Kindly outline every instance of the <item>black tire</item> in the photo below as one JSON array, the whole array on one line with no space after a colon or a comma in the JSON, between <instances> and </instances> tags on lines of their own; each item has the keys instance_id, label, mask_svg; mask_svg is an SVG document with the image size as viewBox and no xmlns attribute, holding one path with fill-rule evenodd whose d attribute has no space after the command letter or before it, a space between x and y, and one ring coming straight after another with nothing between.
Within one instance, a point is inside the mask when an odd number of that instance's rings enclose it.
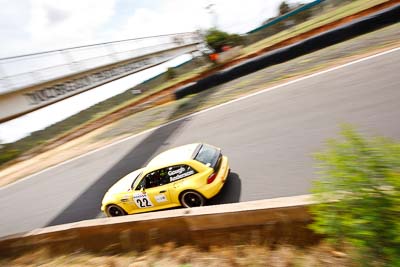
<instances>
[{"instance_id":1,"label":"black tire","mask_svg":"<svg viewBox=\"0 0 400 267\"><path fill-rule=\"evenodd\" d=\"M127 214L122 208L117 205L111 204L106 207L106 215L107 213L108 217L112 217L123 216Z\"/></svg>"},{"instance_id":2,"label":"black tire","mask_svg":"<svg viewBox=\"0 0 400 267\"><path fill-rule=\"evenodd\" d=\"M196 207L200 207L205 205L206 199L199 193L195 191L193 191L189 190L191 191L186 191L181 194L180 197L180 202L183 207L189 208Z\"/></svg>"}]
</instances>

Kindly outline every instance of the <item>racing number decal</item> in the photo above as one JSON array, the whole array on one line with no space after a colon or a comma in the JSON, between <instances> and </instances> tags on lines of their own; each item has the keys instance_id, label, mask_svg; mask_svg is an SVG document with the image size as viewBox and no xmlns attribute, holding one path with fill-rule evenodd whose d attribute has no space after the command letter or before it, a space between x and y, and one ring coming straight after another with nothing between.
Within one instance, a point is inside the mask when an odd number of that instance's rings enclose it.
<instances>
[{"instance_id":1,"label":"racing number decal","mask_svg":"<svg viewBox=\"0 0 400 267\"><path fill-rule=\"evenodd\" d=\"M145 208L152 207L153 205L153 204L150 200L147 194L139 193L137 193L133 195L134 201L137 206L137 207L141 208Z\"/></svg>"},{"instance_id":2,"label":"racing number decal","mask_svg":"<svg viewBox=\"0 0 400 267\"><path fill-rule=\"evenodd\" d=\"M153 205L150 205L149 200L146 198L142 198L144 199L136 199L136 204L141 208L151 207Z\"/></svg>"}]
</instances>

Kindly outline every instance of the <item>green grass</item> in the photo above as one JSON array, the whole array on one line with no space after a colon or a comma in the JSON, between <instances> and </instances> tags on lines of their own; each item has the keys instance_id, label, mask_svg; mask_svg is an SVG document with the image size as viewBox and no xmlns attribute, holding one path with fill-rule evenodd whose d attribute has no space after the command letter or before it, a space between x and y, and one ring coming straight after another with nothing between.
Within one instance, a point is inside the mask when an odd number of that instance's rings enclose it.
<instances>
[{"instance_id":1,"label":"green grass","mask_svg":"<svg viewBox=\"0 0 400 267\"><path fill-rule=\"evenodd\" d=\"M346 17L364 10L377 5L389 1L387 0L356 0L351 3L338 8L332 10L324 14L318 16L298 25L267 38L248 46L243 49L243 56L256 52L264 48L275 44L287 39L306 32L316 28Z\"/></svg>"}]
</instances>

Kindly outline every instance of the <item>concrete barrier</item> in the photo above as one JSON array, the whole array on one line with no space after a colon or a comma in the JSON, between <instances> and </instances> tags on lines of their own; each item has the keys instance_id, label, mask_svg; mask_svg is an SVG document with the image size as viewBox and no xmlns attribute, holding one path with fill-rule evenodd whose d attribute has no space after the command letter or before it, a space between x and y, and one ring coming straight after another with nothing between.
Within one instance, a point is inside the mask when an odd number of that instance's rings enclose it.
<instances>
[{"instance_id":1,"label":"concrete barrier","mask_svg":"<svg viewBox=\"0 0 400 267\"><path fill-rule=\"evenodd\" d=\"M277 243L290 242L290 244L302 245L313 244L318 241L319 237L306 227L311 220L307 208L312 202L309 195L299 196L221 205L189 209L179 209L112 218L97 219L39 229L24 233L6 237L0 239L0 255L4 257L13 256L39 249L46 248L52 255L78 252L100 252L143 251L154 245L159 245L169 242L174 242L178 245L186 245L195 244L204 248L217 245L262 244L273 245Z\"/></svg>"}]
</instances>

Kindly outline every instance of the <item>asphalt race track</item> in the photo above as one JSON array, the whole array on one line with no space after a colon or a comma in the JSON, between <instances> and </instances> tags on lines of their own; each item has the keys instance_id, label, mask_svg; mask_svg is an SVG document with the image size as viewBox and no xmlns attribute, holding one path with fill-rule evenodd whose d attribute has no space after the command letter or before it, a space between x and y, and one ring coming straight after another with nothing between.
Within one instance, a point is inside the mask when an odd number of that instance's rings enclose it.
<instances>
[{"instance_id":1,"label":"asphalt race track","mask_svg":"<svg viewBox=\"0 0 400 267\"><path fill-rule=\"evenodd\" d=\"M303 194L308 193L312 179L316 178L314 164L311 154L321 149L326 138L337 137L340 123L350 123L368 135L382 135L400 140L400 50L395 51L282 86L181 120L106 148L65 163L10 186L0 189L0 236L7 235L36 228L99 217L101 199L107 189L122 176L142 166L154 155L170 147L193 142L205 142L219 146L230 159L232 174L220 195L211 201L211 204L229 203Z\"/></svg>"}]
</instances>

